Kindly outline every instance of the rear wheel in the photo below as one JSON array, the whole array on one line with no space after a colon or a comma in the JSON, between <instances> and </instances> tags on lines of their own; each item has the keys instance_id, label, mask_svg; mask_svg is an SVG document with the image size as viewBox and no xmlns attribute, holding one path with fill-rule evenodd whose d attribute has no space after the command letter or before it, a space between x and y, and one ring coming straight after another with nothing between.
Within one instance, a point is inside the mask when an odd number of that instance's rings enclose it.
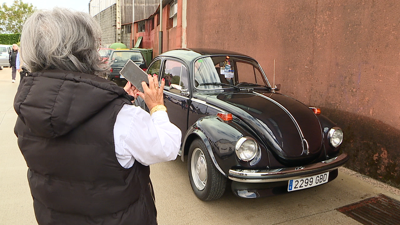
<instances>
[{"instance_id":1,"label":"rear wheel","mask_svg":"<svg viewBox=\"0 0 400 225\"><path fill-rule=\"evenodd\" d=\"M192 188L196 196L203 201L207 201L219 199L225 192L226 184L227 179L217 170L211 160L211 158L204 144L200 139L195 139L191 145L189 150L188 165L189 177Z\"/></svg>"}]
</instances>

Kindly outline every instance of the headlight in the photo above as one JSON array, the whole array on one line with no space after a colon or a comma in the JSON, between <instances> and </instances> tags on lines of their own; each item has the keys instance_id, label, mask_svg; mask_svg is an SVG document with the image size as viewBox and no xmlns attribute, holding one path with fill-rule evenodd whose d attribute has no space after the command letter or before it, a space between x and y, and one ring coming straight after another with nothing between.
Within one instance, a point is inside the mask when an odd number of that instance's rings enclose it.
<instances>
[{"instance_id":1,"label":"headlight","mask_svg":"<svg viewBox=\"0 0 400 225\"><path fill-rule=\"evenodd\" d=\"M341 129L337 127L332 127L328 133L328 139L331 145L336 148L342 143L343 139L343 133Z\"/></svg>"},{"instance_id":2,"label":"headlight","mask_svg":"<svg viewBox=\"0 0 400 225\"><path fill-rule=\"evenodd\" d=\"M255 158L256 154L257 154L258 146L255 140L249 137L241 137L236 144L235 148L237 157L241 160L245 161L249 161Z\"/></svg>"}]
</instances>

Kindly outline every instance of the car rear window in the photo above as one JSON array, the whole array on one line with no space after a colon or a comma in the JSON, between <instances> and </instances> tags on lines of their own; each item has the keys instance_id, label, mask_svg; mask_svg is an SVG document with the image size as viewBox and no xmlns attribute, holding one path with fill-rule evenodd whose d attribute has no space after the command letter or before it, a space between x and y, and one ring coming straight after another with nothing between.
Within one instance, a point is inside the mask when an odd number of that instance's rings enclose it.
<instances>
[{"instance_id":1,"label":"car rear window","mask_svg":"<svg viewBox=\"0 0 400 225\"><path fill-rule=\"evenodd\" d=\"M130 59L134 62L139 63L143 63L144 61L144 60L140 52L122 52L124 51L118 52L114 51L113 56L112 54L112 59L114 62L115 63L120 63L124 64Z\"/></svg>"}]
</instances>

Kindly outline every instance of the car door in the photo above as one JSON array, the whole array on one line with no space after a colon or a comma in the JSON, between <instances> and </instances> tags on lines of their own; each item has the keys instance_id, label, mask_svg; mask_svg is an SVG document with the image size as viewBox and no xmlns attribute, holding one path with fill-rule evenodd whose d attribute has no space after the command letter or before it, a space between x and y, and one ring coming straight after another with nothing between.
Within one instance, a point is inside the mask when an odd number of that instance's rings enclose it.
<instances>
[{"instance_id":1,"label":"car door","mask_svg":"<svg viewBox=\"0 0 400 225\"><path fill-rule=\"evenodd\" d=\"M164 103L167 108L169 117L171 122L175 124L182 132L182 141L188 128L187 117L188 119L189 105L190 100L189 95L189 91L188 70L187 66L183 63L177 60L167 59L162 62L161 59L152 63L147 71L151 75L157 74L160 79L165 79L164 96Z\"/></svg>"}]
</instances>

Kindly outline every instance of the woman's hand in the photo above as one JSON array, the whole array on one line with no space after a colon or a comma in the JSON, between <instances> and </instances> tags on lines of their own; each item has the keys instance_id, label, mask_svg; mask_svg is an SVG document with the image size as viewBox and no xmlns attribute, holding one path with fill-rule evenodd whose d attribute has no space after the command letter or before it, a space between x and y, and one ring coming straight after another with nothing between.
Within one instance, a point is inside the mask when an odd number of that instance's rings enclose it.
<instances>
[{"instance_id":1,"label":"woman's hand","mask_svg":"<svg viewBox=\"0 0 400 225\"><path fill-rule=\"evenodd\" d=\"M128 81L127 82L124 88L124 89L128 94L132 96L136 99L137 95L138 91L139 92L137 88L134 86Z\"/></svg>"},{"instance_id":2,"label":"woman's hand","mask_svg":"<svg viewBox=\"0 0 400 225\"><path fill-rule=\"evenodd\" d=\"M160 105L164 105L163 93L165 82L164 78L163 80L162 78L161 85L162 86L159 86L158 81L158 76L156 75L150 76L152 75L148 75L149 82L149 86L144 82L142 82L142 86L144 91L144 93L141 92L137 90L137 94L144 100L147 106L150 110L155 106Z\"/></svg>"}]
</instances>

